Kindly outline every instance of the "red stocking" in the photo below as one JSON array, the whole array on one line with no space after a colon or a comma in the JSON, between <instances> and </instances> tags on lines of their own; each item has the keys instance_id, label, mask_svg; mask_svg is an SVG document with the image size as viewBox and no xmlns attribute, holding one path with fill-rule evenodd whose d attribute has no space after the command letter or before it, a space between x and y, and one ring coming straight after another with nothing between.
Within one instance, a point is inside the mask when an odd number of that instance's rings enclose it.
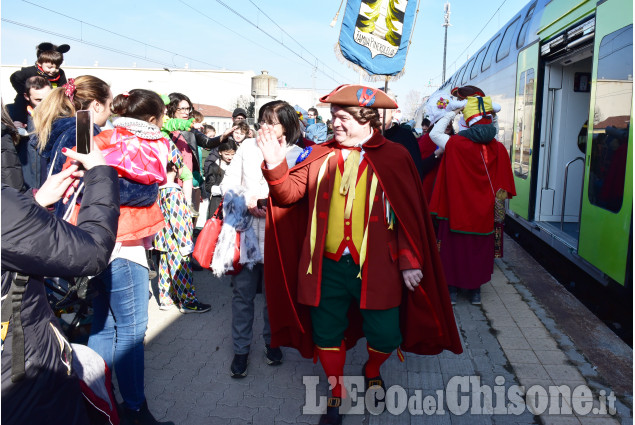
<instances>
[{"instance_id":1,"label":"red stocking","mask_svg":"<svg viewBox=\"0 0 635 425\"><path fill-rule=\"evenodd\" d=\"M332 389L332 397L337 397L341 398L345 396L345 390L342 385L340 385L339 379L343 376L343 372L346 356L346 349L343 342L340 347L327 348L317 347L317 351L318 357L328 378L331 379L336 379Z\"/></svg>"},{"instance_id":2,"label":"red stocking","mask_svg":"<svg viewBox=\"0 0 635 425\"><path fill-rule=\"evenodd\" d=\"M365 374L367 378L374 378L380 376L380 366L390 357L391 353L386 353L378 351L374 349L367 345L367 350L369 354L368 362L366 363Z\"/></svg>"}]
</instances>

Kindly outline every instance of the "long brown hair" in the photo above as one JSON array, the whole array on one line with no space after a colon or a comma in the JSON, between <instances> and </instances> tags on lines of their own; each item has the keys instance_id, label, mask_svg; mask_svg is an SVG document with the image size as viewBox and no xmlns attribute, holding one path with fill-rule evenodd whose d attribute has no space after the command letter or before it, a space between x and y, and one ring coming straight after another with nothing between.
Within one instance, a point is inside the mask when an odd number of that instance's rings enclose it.
<instances>
[{"instance_id":1,"label":"long brown hair","mask_svg":"<svg viewBox=\"0 0 635 425\"><path fill-rule=\"evenodd\" d=\"M105 105L110 97L110 86L102 80L93 76L88 75L79 77L74 80L75 89L71 100L65 93L66 87L59 87L53 90L33 111L33 120L36 131L34 132L38 137L38 148L41 152L48 142L52 127L54 121L61 118L71 117L75 115L76 111L88 109L91 103L96 100Z\"/></svg>"},{"instance_id":2,"label":"long brown hair","mask_svg":"<svg viewBox=\"0 0 635 425\"><path fill-rule=\"evenodd\" d=\"M9 114L3 102L1 104L1 122L6 126L6 131L11 135L14 145L18 145L20 138L18 131L14 124L12 119Z\"/></svg>"}]
</instances>

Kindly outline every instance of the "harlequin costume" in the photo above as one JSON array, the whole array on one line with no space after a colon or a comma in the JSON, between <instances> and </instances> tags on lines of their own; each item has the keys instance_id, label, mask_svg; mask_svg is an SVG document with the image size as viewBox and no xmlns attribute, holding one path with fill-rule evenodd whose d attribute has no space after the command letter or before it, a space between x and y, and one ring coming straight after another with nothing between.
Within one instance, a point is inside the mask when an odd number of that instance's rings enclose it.
<instances>
[{"instance_id":1,"label":"harlequin costume","mask_svg":"<svg viewBox=\"0 0 635 425\"><path fill-rule=\"evenodd\" d=\"M366 378L378 377L380 366L395 348L419 354L436 354L447 349L459 354L462 350L436 246L433 230L417 171L406 149L384 137L376 129L360 149L346 150L334 140L308 148L290 171L285 162L269 170L263 164L263 174L270 188L265 245L265 275L273 345L295 347L305 357L318 356L328 376L342 376L346 353L363 335L367 336L369 357L365 370ZM334 92L319 100L337 104L395 108L396 104L382 92L359 86L339 86ZM404 288L402 270L421 269L423 277L415 291L411 292ZM353 168L349 181L344 156L358 155L360 165ZM342 179L350 182L345 196L340 193ZM337 385L333 390L333 399L345 396ZM352 92L354 101L346 99ZM351 255L343 255L346 248Z\"/></svg>"},{"instance_id":2,"label":"harlequin costume","mask_svg":"<svg viewBox=\"0 0 635 425\"><path fill-rule=\"evenodd\" d=\"M167 225L157 233L153 242L154 248L160 252L159 267L159 299L161 307L168 307L175 303L180 305L189 304L196 301L190 255L193 250L193 227L189 209L182 190L176 183L168 183L160 188L159 204Z\"/></svg>"},{"instance_id":3,"label":"harlequin costume","mask_svg":"<svg viewBox=\"0 0 635 425\"><path fill-rule=\"evenodd\" d=\"M448 285L459 288L474 290L491 280L496 248L495 232L502 241L502 223L495 224L495 206L497 197L501 203L505 197L511 197L516 194L510 160L505 146L495 139L496 130L489 115L485 114L468 129L448 138L438 172L430 204L431 213L437 217L439 222L439 249ZM455 117L455 112L450 112L438 121L430 135L437 144L436 126L443 128ZM470 117L466 117L466 122L473 122Z\"/></svg>"}]
</instances>

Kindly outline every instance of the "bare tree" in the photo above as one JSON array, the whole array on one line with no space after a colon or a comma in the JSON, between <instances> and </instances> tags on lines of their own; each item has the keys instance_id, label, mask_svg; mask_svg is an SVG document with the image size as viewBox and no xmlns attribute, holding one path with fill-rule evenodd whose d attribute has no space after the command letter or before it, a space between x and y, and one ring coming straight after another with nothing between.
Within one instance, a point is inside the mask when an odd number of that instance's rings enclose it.
<instances>
[{"instance_id":1,"label":"bare tree","mask_svg":"<svg viewBox=\"0 0 635 425\"><path fill-rule=\"evenodd\" d=\"M407 94L405 100L402 105L402 110L404 119L408 120L413 118L417 109L421 102L422 98L421 93L415 90L410 90Z\"/></svg>"},{"instance_id":2,"label":"bare tree","mask_svg":"<svg viewBox=\"0 0 635 425\"><path fill-rule=\"evenodd\" d=\"M255 102L250 99L250 97L241 95L231 104L231 110L238 108L244 109L247 113L247 118L254 118L255 110Z\"/></svg>"}]
</instances>

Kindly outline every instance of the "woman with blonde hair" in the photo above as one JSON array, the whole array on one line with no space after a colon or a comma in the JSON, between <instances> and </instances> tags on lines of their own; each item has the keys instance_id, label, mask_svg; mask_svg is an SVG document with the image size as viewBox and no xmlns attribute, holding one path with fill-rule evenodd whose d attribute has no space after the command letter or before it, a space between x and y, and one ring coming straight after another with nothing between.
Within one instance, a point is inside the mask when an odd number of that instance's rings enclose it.
<instances>
[{"instance_id":1,"label":"woman with blonde hair","mask_svg":"<svg viewBox=\"0 0 635 425\"><path fill-rule=\"evenodd\" d=\"M63 148L71 149L76 146L76 112L80 110L89 110L93 112L94 135L98 135L110 116L113 98L109 85L97 77L86 75L75 79L70 78L64 86L55 89L38 105L33 114L35 133L38 139L37 149L41 157L40 165L41 169L41 184L45 181L50 174L55 174L61 171L66 157L60 153ZM156 202L158 197L158 185L144 185L122 178L119 182L122 205L135 206L149 206ZM59 202L56 206L56 211L59 215L61 206Z\"/></svg>"}]
</instances>

